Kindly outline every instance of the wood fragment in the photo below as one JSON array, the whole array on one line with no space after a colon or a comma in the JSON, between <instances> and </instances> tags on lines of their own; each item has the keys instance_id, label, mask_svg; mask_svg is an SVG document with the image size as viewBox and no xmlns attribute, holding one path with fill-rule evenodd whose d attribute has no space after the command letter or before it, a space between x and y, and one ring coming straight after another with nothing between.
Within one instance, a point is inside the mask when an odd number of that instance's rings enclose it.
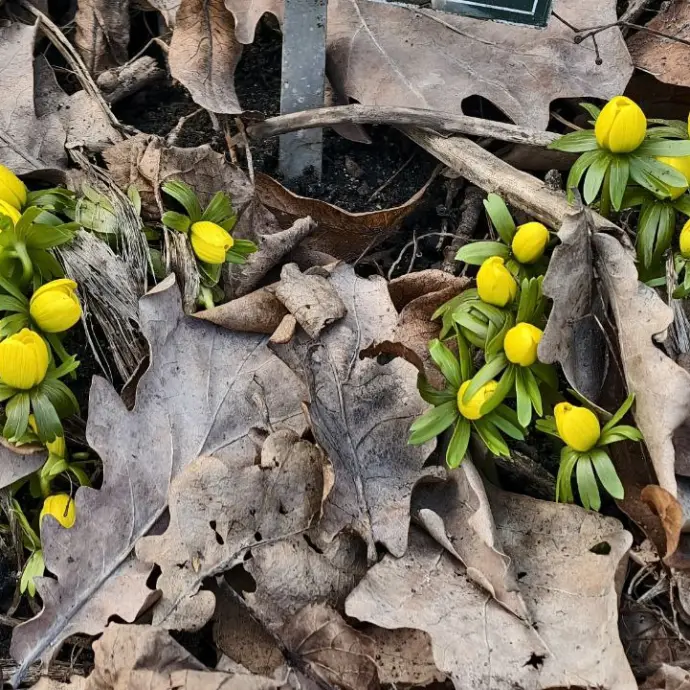
<instances>
[{"instance_id":1,"label":"wood fragment","mask_svg":"<svg viewBox=\"0 0 690 690\"><path fill-rule=\"evenodd\" d=\"M96 83L103 92L106 102L111 104L116 103L148 86L164 77L166 73L152 56L143 56L124 65L106 70L99 75Z\"/></svg>"},{"instance_id":2,"label":"wood fragment","mask_svg":"<svg viewBox=\"0 0 690 690\"><path fill-rule=\"evenodd\" d=\"M444 251L444 258L441 268L445 272L457 275L461 267L460 263L456 261L455 256L460 249L472 240L481 217L485 195L482 190L474 186L466 188L464 199L461 208L461 217L453 239Z\"/></svg>"}]
</instances>

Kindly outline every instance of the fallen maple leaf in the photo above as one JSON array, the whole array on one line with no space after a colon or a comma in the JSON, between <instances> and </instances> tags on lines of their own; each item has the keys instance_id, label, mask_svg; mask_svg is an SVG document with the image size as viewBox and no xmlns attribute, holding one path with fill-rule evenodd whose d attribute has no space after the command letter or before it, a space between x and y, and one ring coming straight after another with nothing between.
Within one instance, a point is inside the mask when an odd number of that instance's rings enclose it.
<instances>
[{"instance_id":1,"label":"fallen maple leaf","mask_svg":"<svg viewBox=\"0 0 690 690\"><path fill-rule=\"evenodd\" d=\"M301 422L299 384L284 365L266 349L264 336L234 333L182 314L179 292L170 277L141 300L141 326L150 346L151 364L138 383L134 410L128 411L111 386L97 377L91 387L87 440L103 460L103 484L101 490L79 487L75 499L77 518L75 526L67 531L54 520L43 523L42 536L46 566L58 579L45 577L35 580L45 606L39 615L14 629L11 652L21 665L14 682L21 678L30 664L40 657L47 661L57 652L66 637L79 631L91 634L99 633L113 614L132 621L153 592L145 585L150 569L130 557L137 541L147 534L165 512L170 482L200 455L212 455L220 461L237 453L251 453L250 428Z\"/></svg>"},{"instance_id":2,"label":"fallen maple leaf","mask_svg":"<svg viewBox=\"0 0 690 690\"><path fill-rule=\"evenodd\" d=\"M47 453L43 447L35 445L11 446L3 437L0 441L0 490L31 474L41 467L47 458Z\"/></svg>"}]
</instances>

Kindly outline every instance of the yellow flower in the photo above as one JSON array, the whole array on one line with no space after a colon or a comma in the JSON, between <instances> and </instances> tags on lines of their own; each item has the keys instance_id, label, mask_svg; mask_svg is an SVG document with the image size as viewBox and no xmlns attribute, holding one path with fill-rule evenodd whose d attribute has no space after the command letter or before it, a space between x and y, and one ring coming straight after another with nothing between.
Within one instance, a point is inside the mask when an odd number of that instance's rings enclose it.
<instances>
[{"instance_id":1,"label":"yellow flower","mask_svg":"<svg viewBox=\"0 0 690 690\"><path fill-rule=\"evenodd\" d=\"M63 436L57 436L54 441L45 443L45 446L50 453L64 459L66 455L66 443ZM35 434L38 434L38 429L34 415L30 413L29 420L29 426Z\"/></svg>"},{"instance_id":2,"label":"yellow flower","mask_svg":"<svg viewBox=\"0 0 690 690\"><path fill-rule=\"evenodd\" d=\"M194 252L199 259L209 264L221 264L225 262L226 252L233 246L234 242L230 234L217 224L207 221L195 222L191 227L191 242Z\"/></svg>"},{"instance_id":3,"label":"yellow flower","mask_svg":"<svg viewBox=\"0 0 690 690\"><path fill-rule=\"evenodd\" d=\"M543 331L531 324L522 322L510 329L507 333L504 340L504 349L506 356L510 362L525 367L532 366L537 360L537 347L543 334Z\"/></svg>"},{"instance_id":4,"label":"yellow flower","mask_svg":"<svg viewBox=\"0 0 690 690\"><path fill-rule=\"evenodd\" d=\"M690 260L690 220L686 222L681 231L679 241L680 250L683 257Z\"/></svg>"},{"instance_id":5,"label":"yellow flower","mask_svg":"<svg viewBox=\"0 0 690 690\"><path fill-rule=\"evenodd\" d=\"M629 153L638 148L645 138L647 125L646 117L640 107L629 98L622 96L617 96L610 100L601 111L595 123L595 136L599 146L614 153Z\"/></svg>"},{"instance_id":6,"label":"yellow flower","mask_svg":"<svg viewBox=\"0 0 690 690\"><path fill-rule=\"evenodd\" d=\"M76 518L76 512L74 500L67 494L61 493L49 496L45 499L43 507L40 514L39 523L41 523L45 515L52 515L64 528L70 528L74 525Z\"/></svg>"},{"instance_id":7,"label":"yellow flower","mask_svg":"<svg viewBox=\"0 0 690 690\"><path fill-rule=\"evenodd\" d=\"M13 206L7 202L0 198L0 215L8 216L11 220L13 225L15 225L21 217L20 212Z\"/></svg>"},{"instance_id":8,"label":"yellow flower","mask_svg":"<svg viewBox=\"0 0 690 690\"><path fill-rule=\"evenodd\" d=\"M476 420L482 418L481 410L482 406L492 397L498 385L497 381L491 380L482 386L479 390L467 403L463 402L463 397L471 382L467 381L462 384L458 392L457 399L458 408L463 417L470 420Z\"/></svg>"},{"instance_id":9,"label":"yellow flower","mask_svg":"<svg viewBox=\"0 0 690 690\"><path fill-rule=\"evenodd\" d=\"M558 403L553 410L558 434L565 443L576 451L586 452L596 445L601 433L600 425L598 419L594 413L586 407L574 406L568 403Z\"/></svg>"},{"instance_id":10,"label":"yellow flower","mask_svg":"<svg viewBox=\"0 0 690 690\"><path fill-rule=\"evenodd\" d=\"M687 181L685 186L679 187L668 187L672 199L676 199L682 195L687 189L690 182L690 156L686 157L669 157L659 156L655 158L660 162L669 165L684 175Z\"/></svg>"},{"instance_id":11,"label":"yellow flower","mask_svg":"<svg viewBox=\"0 0 690 690\"><path fill-rule=\"evenodd\" d=\"M481 265L476 278L479 297L485 302L496 306L503 307L514 300L518 291L517 283L512 275L505 266L503 258L495 256L487 259Z\"/></svg>"},{"instance_id":12,"label":"yellow flower","mask_svg":"<svg viewBox=\"0 0 690 690\"><path fill-rule=\"evenodd\" d=\"M546 227L540 222L528 222L518 227L511 244L513 254L520 263L527 264L531 264L537 261L542 257L549 240L549 233Z\"/></svg>"},{"instance_id":13,"label":"yellow flower","mask_svg":"<svg viewBox=\"0 0 690 690\"><path fill-rule=\"evenodd\" d=\"M16 209L20 210L27 200L27 190L24 184L11 170L0 164L0 199Z\"/></svg>"},{"instance_id":14,"label":"yellow flower","mask_svg":"<svg viewBox=\"0 0 690 690\"><path fill-rule=\"evenodd\" d=\"M10 336L0 342L0 379L4 384L20 390L28 390L39 384L45 377L48 368L49 354L46 343L38 333L25 328L18 333Z\"/></svg>"},{"instance_id":15,"label":"yellow flower","mask_svg":"<svg viewBox=\"0 0 690 690\"><path fill-rule=\"evenodd\" d=\"M47 283L35 291L30 301L30 313L32 318L41 329L48 333L57 333L65 331L72 327L79 319L81 315L81 309L79 301L75 293L78 284L70 279L59 279Z\"/></svg>"}]
</instances>

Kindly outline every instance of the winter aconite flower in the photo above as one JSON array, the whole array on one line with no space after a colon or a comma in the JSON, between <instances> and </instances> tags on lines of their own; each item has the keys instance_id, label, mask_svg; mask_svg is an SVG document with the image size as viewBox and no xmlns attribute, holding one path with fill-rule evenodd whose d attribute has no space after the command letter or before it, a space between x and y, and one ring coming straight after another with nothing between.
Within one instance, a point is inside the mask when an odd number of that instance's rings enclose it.
<instances>
[{"instance_id":1,"label":"winter aconite flower","mask_svg":"<svg viewBox=\"0 0 690 690\"><path fill-rule=\"evenodd\" d=\"M0 215L7 216L12 222L13 227L18 222L21 217L20 212L16 208L6 201L0 198Z\"/></svg>"},{"instance_id":2,"label":"winter aconite flower","mask_svg":"<svg viewBox=\"0 0 690 690\"><path fill-rule=\"evenodd\" d=\"M489 304L500 307L504 307L516 298L518 291L518 285L515 279L505 266L504 258L493 256L483 262L477 274L477 288L480 299Z\"/></svg>"},{"instance_id":3,"label":"winter aconite flower","mask_svg":"<svg viewBox=\"0 0 690 690\"><path fill-rule=\"evenodd\" d=\"M546 227L542 223L534 221L526 223L518 227L511 244L513 254L518 261L523 264L532 264L537 262L543 255L549 240L549 233Z\"/></svg>"},{"instance_id":4,"label":"winter aconite flower","mask_svg":"<svg viewBox=\"0 0 690 690\"><path fill-rule=\"evenodd\" d=\"M43 381L47 372L49 361L49 353L46 343L38 333L25 328L19 332L6 338L0 342L0 381L6 385L19 390L29 390Z\"/></svg>"},{"instance_id":5,"label":"winter aconite flower","mask_svg":"<svg viewBox=\"0 0 690 690\"><path fill-rule=\"evenodd\" d=\"M592 411L585 407L572 405L564 402L556 405L554 409L554 415L557 431L562 440L570 447L579 452L587 452L596 445L601 433L600 425L597 417Z\"/></svg>"},{"instance_id":6,"label":"winter aconite flower","mask_svg":"<svg viewBox=\"0 0 690 690\"><path fill-rule=\"evenodd\" d=\"M463 402L463 397L471 382L467 380L460 386L457 397L458 408L463 417L469 420L476 420L482 418L482 407L493 395L498 385L496 381L490 381L483 385L472 397L468 402Z\"/></svg>"},{"instance_id":7,"label":"winter aconite flower","mask_svg":"<svg viewBox=\"0 0 690 690\"><path fill-rule=\"evenodd\" d=\"M597 117L595 125L595 136L599 147L614 153L628 153L633 151L641 145L645 137L647 129L647 120L641 108L630 99L624 96L616 96L606 104Z\"/></svg>"},{"instance_id":8,"label":"winter aconite flower","mask_svg":"<svg viewBox=\"0 0 690 690\"><path fill-rule=\"evenodd\" d=\"M81 306L76 294L77 282L66 278L51 281L40 287L32 296L30 302L30 315L40 328L47 333L59 333L67 330L76 324L81 316Z\"/></svg>"},{"instance_id":9,"label":"winter aconite flower","mask_svg":"<svg viewBox=\"0 0 690 690\"><path fill-rule=\"evenodd\" d=\"M512 363L525 367L529 367L537 361L537 348L543 334L542 330L532 324L523 322L516 325L507 332L504 342L504 349L507 359Z\"/></svg>"},{"instance_id":10,"label":"winter aconite flower","mask_svg":"<svg viewBox=\"0 0 690 690\"><path fill-rule=\"evenodd\" d=\"M687 259L690 259L690 220L685 223L682 229L680 234L679 243L680 251L682 256Z\"/></svg>"},{"instance_id":11,"label":"winter aconite flower","mask_svg":"<svg viewBox=\"0 0 690 690\"><path fill-rule=\"evenodd\" d=\"M49 496L45 499L40 515L39 523L43 521L44 516L49 515L53 516L64 528L70 528L74 525L76 518L76 513L74 501L70 495L62 493Z\"/></svg>"},{"instance_id":12,"label":"winter aconite flower","mask_svg":"<svg viewBox=\"0 0 690 690\"><path fill-rule=\"evenodd\" d=\"M201 260L209 264L221 264L225 262L227 251L233 246L234 242L230 234L220 226L212 222L206 221L200 221L191 225L191 231L190 235L192 247L196 256Z\"/></svg>"},{"instance_id":13,"label":"winter aconite flower","mask_svg":"<svg viewBox=\"0 0 690 690\"><path fill-rule=\"evenodd\" d=\"M671 157L660 156L656 157L659 162L666 164L679 171L686 178L687 182L686 186L674 187L668 187L668 191L670 194L672 200L679 198L687 189L690 182L690 156L686 157Z\"/></svg>"},{"instance_id":14,"label":"winter aconite flower","mask_svg":"<svg viewBox=\"0 0 690 690\"><path fill-rule=\"evenodd\" d=\"M27 198L27 190L23 182L10 170L4 166L0 164L0 199L19 211L26 204Z\"/></svg>"}]
</instances>

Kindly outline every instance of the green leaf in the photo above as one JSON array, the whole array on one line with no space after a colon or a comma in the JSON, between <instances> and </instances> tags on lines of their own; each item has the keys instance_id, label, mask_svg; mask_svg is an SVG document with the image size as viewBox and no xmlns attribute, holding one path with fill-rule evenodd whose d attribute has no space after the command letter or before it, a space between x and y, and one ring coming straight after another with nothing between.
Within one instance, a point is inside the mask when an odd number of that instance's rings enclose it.
<instances>
[{"instance_id":1,"label":"green leaf","mask_svg":"<svg viewBox=\"0 0 690 690\"><path fill-rule=\"evenodd\" d=\"M530 368L537 378L545 385L553 390L558 390L558 375L554 366L540 362L535 362Z\"/></svg>"},{"instance_id":2,"label":"green leaf","mask_svg":"<svg viewBox=\"0 0 690 690\"><path fill-rule=\"evenodd\" d=\"M587 152L581 155L575 162L571 168L566 184L567 195L570 202L574 200L574 195L573 191L578 188L581 180L583 176L590 166L600 157L601 151L597 148L596 150Z\"/></svg>"},{"instance_id":3,"label":"green leaf","mask_svg":"<svg viewBox=\"0 0 690 690\"><path fill-rule=\"evenodd\" d=\"M607 431L621 421L625 415L631 408L635 398L634 393L630 393L622 404L609 420L602 428L602 433Z\"/></svg>"},{"instance_id":4,"label":"green leaf","mask_svg":"<svg viewBox=\"0 0 690 690\"><path fill-rule=\"evenodd\" d=\"M635 150L635 155L648 156L681 157L690 156L690 140L672 140L654 139L644 141L639 148Z\"/></svg>"},{"instance_id":5,"label":"green leaf","mask_svg":"<svg viewBox=\"0 0 690 690\"><path fill-rule=\"evenodd\" d=\"M687 181L683 175L675 169L652 158L639 157L635 155L629 157L630 167L630 175L635 182L644 187L660 198L667 198L670 196L669 187L686 187Z\"/></svg>"},{"instance_id":6,"label":"green leaf","mask_svg":"<svg viewBox=\"0 0 690 690\"><path fill-rule=\"evenodd\" d=\"M525 437L524 432L517 419L517 414L510 408L505 405L500 405L494 412L489 414L486 418L490 421L501 431L513 439L522 441Z\"/></svg>"},{"instance_id":7,"label":"green leaf","mask_svg":"<svg viewBox=\"0 0 690 690\"><path fill-rule=\"evenodd\" d=\"M0 402L4 402L6 400L10 398L18 392L17 390L3 383L0 383Z\"/></svg>"},{"instance_id":8,"label":"green leaf","mask_svg":"<svg viewBox=\"0 0 690 690\"><path fill-rule=\"evenodd\" d=\"M444 377L456 391L463 382L461 373L460 364L453 353L438 339L435 339L430 342L428 347L431 358L441 372Z\"/></svg>"},{"instance_id":9,"label":"green leaf","mask_svg":"<svg viewBox=\"0 0 690 690\"><path fill-rule=\"evenodd\" d=\"M28 427L30 411L30 395L26 392L18 392L7 402L5 410L6 414L6 421L2 435L12 443L22 437L26 432Z\"/></svg>"},{"instance_id":10,"label":"green leaf","mask_svg":"<svg viewBox=\"0 0 690 690\"><path fill-rule=\"evenodd\" d=\"M537 381L532 371L528 368L522 368L522 373L523 381L525 384L533 407L538 416L542 416L543 412L542 399Z\"/></svg>"},{"instance_id":11,"label":"green leaf","mask_svg":"<svg viewBox=\"0 0 690 690\"><path fill-rule=\"evenodd\" d=\"M46 378L40 385L40 390L50 401L60 418L65 418L71 415L79 413L79 404L74 394L61 380Z\"/></svg>"},{"instance_id":12,"label":"green leaf","mask_svg":"<svg viewBox=\"0 0 690 690\"><path fill-rule=\"evenodd\" d=\"M471 377L473 366L472 356L466 339L462 333L455 327L456 341L458 349L458 357L461 373L461 379L463 382L467 380Z\"/></svg>"},{"instance_id":13,"label":"green leaf","mask_svg":"<svg viewBox=\"0 0 690 690\"><path fill-rule=\"evenodd\" d=\"M594 130L580 130L563 135L557 140L548 145L547 149L578 153L592 151L599 148L595 137Z\"/></svg>"},{"instance_id":14,"label":"green leaf","mask_svg":"<svg viewBox=\"0 0 690 690\"><path fill-rule=\"evenodd\" d=\"M560 462L556 485L556 502L573 503L574 499L572 488L572 474L579 457L578 453L567 446L562 449Z\"/></svg>"},{"instance_id":15,"label":"green leaf","mask_svg":"<svg viewBox=\"0 0 690 690\"><path fill-rule=\"evenodd\" d=\"M208 221L219 225L229 219L233 218L234 213L230 199L223 191L218 191L213 197L204 212L202 218L203 221Z\"/></svg>"},{"instance_id":16,"label":"green leaf","mask_svg":"<svg viewBox=\"0 0 690 690\"><path fill-rule=\"evenodd\" d=\"M49 282L51 279L64 277L64 272L60 264L54 256L49 251L36 249L28 249L29 256L32 262L35 273L38 272L43 282Z\"/></svg>"},{"instance_id":17,"label":"green leaf","mask_svg":"<svg viewBox=\"0 0 690 690\"><path fill-rule=\"evenodd\" d=\"M40 389L34 389L30 395L32 411L35 417L38 437L44 443L53 441L59 436L63 434L62 424L55 408L46 394L40 391Z\"/></svg>"},{"instance_id":18,"label":"green leaf","mask_svg":"<svg viewBox=\"0 0 690 690\"><path fill-rule=\"evenodd\" d=\"M487 448L492 453L497 456L510 457L510 452L508 446L498 430L488 419L482 418L474 422L474 427Z\"/></svg>"},{"instance_id":19,"label":"green leaf","mask_svg":"<svg viewBox=\"0 0 690 690\"><path fill-rule=\"evenodd\" d=\"M462 247L456 254L455 259L471 265L480 265L487 259L494 256L498 256L507 259L510 254L510 248L501 242L489 241L472 242Z\"/></svg>"},{"instance_id":20,"label":"green leaf","mask_svg":"<svg viewBox=\"0 0 690 690\"><path fill-rule=\"evenodd\" d=\"M656 262L660 260L661 256L667 251L671 244L675 228L675 209L669 203L661 201L654 201L643 205L638 222L636 243L639 257L644 267L649 268Z\"/></svg>"},{"instance_id":21,"label":"green leaf","mask_svg":"<svg viewBox=\"0 0 690 690\"><path fill-rule=\"evenodd\" d=\"M634 441L634 442L643 440L642 433L635 427L628 425L618 425L609 429L601 435L597 445L602 446L625 440Z\"/></svg>"},{"instance_id":22,"label":"green leaf","mask_svg":"<svg viewBox=\"0 0 690 690\"><path fill-rule=\"evenodd\" d=\"M191 187L185 183L180 181L168 181L162 185L162 190L178 202L184 208L192 223L200 221L202 217L201 207L197 196Z\"/></svg>"},{"instance_id":23,"label":"green leaf","mask_svg":"<svg viewBox=\"0 0 690 690\"><path fill-rule=\"evenodd\" d=\"M487 337L487 341L485 351L485 361L491 361L503 351L505 337L513 325L513 321L512 316L508 316L500 330L492 337Z\"/></svg>"},{"instance_id":24,"label":"green leaf","mask_svg":"<svg viewBox=\"0 0 690 690\"><path fill-rule=\"evenodd\" d=\"M630 170L628 158L624 156L614 156L611 165L609 175L609 191L613 207L616 211L620 210L628 183Z\"/></svg>"},{"instance_id":25,"label":"green leaf","mask_svg":"<svg viewBox=\"0 0 690 690\"><path fill-rule=\"evenodd\" d=\"M40 208L33 206L24 210L20 218L15 225L14 231L18 240L22 242L25 238L28 231L37 218L42 212Z\"/></svg>"},{"instance_id":26,"label":"green leaf","mask_svg":"<svg viewBox=\"0 0 690 690\"><path fill-rule=\"evenodd\" d=\"M21 302L27 302L27 299L22 292L18 286L16 285L9 279L0 274L0 287L6 292L11 295L16 299Z\"/></svg>"},{"instance_id":27,"label":"green leaf","mask_svg":"<svg viewBox=\"0 0 690 690\"><path fill-rule=\"evenodd\" d=\"M459 415L456 402L452 400L436 407L428 411L414 422L410 428L410 435L408 441L409 445L420 445L434 438L451 426Z\"/></svg>"},{"instance_id":28,"label":"green leaf","mask_svg":"<svg viewBox=\"0 0 690 690\"><path fill-rule=\"evenodd\" d=\"M498 385L494 393L482 406L480 411L483 417L496 409L513 389L516 375L516 365L509 364L498 382Z\"/></svg>"},{"instance_id":29,"label":"green leaf","mask_svg":"<svg viewBox=\"0 0 690 690\"><path fill-rule=\"evenodd\" d=\"M463 403L468 403L480 389L483 386L498 375L509 364L505 354L501 354L484 365L475 375L472 379L463 396Z\"/></svg>"},{"instance_id":30,"label":"green leaf","mask_svg":"<svg viewBox=\"0 0 690 690\"><path fill-rule=\"evenodd\" d=\"M583 191L583 197L586 204L591 204L597 197L600 190L606 173L613 160L613 155L606 153L597 158L588 169L585 176Z\"/></svg>"},{"instance_id":31,"label":"green leaf","mask_svg":"<svg viewBox=\"0 0 690 690\"><path fill-rule=\"evenodd\" d=\"M186 215L173 211L166 211L161 218L161 222L167 227L179 232L186 234L191 226L190 218Z\"/></svg>"},{"instance_id":32,"label":"green leaf","mask_svg":"<svg viewBox=\"0 0 690 690\"><path fill-rule=\"evenodd\" d=\"M590 103L584 102L578 103L582 108L588 112L592 119L596 121L601 111L601 109L595 105Z\"/></svg>"},{"instance_id":33,"label":"green leaf","mask_svg":"<svg viewBox=\"0 0 690 690\"><path fill-rule=\"evenodd\" d=\"M509 248L516 231L515 223L509 210L503 199L496 194L490 192L483 203L487 213L496 231L503 242Z\"/></svg>"},{"instance_id":34,"label":"green leaf","mask_svg":"<svg viewBox=\"0 0 690 690\"><path fill-rule=\"evenodd\" d=\"M523 379L523 367L516 367L515 387L516 393L516 402L518 421L523 428L529 427L532 419L532 403L527 385Z\"/></svg>"},{"instance_id":35,"label":"green leaf","mask_svg":"<svg viewBox=\"0 0 690 690\"><path fill-rule=\"evenodd\" d=\"M10 315L1 319L0 320L0 339L16 333L28 326L28 316L24 313Z\"/></svg>"},{"instance_id":36,"label":"green leaf","mask_svg":"<svg viewBox=\"0 0 690 690\"><path fill-rule=\"evenodd\" d=\"M522 287L518 305L518 309L516 319L517 323L525 322L532 323L541 295L541 282L539 278L533 278L522 282Z\"/></svg>"},{"instance_id":37,"label":"green leaf","mask_svg":"<svg viewBox=\"0 0 690 690\"><path fill-rule=\"evenodd\" d=\"M588 455L580 455L576 467L576 473L578 490L582 504L587 509L598 511L601 506L600 496L591 460Z\"/></svg>"},{"instance_id":38,"label":"green leaf","mask_svg":"<svg viewBox=\"0 0 690 690\"><path fill-rule=\"evenodd\" d=\"M45 564L42 549L38 548L28 557L23 569L20 581L20 593L26 593L33 598L36 594L36 590L34 578L43 576L45 571ZM41 545L39 540L38 546Z\"/></svg>"},{"instance_id":39,"label":"green leaf","mask_svg":"<svg viewBox=\"0 0 690 690\"><path fill-rule=\"evenodd\" d=\"M248 255L254 253L258 251L258 246L253 242L249 240L241 239L236 239L233 244L232 251L242 255Z\"/></svg>"},{"instance_id":40,"label":"green leaf","mask_svg":"<svg viewBox=\"0 0 690 690\"><path fill-rule=\"evenodd\" d=\"M141 211L142 205L141 196L139 190L133 185L129 185L126 192L128 198L134 209L137 216L141 216Z\"/></svg>"},{"instance_id":41,"label":"green leaf","mask_svg":"<svg viewBox=\"0 0 690 690\"><path fill-rule=\"evenodd\" d=\"M20 300L13 296L9 295L0 295L0 311L7 311L15 313L23 313L28 314L29 301L25 299Z\"/></svg>"},{"instance_id":42,"label":"green leaf","mask_svg":"<svg viewBox=\"0 0 690 690\"><path fill-rule=\"evenodd\" d=\"M454 321L460 326L470 331L479 337L483 342L487 335L487 328L486 323L467 311L456 310L453 314ZM485 347L483 343L481 347Z\"/></svg>"},{"instance_id":43,"label":"green leaf","mask_svg":"<svg viewBox=\"0 0 690 690\"><path fill-rule=\"evenodd\" d=\"M690 217L690 194L685 193L671 203L675 209L687 217Z\"/></svg>"},{"instance_id":44,"label":"green leaf","mask_svg":"<svg viewBox=\"0 0 690 690\"><path fill-rule=\"evenodd\" d=\"M201 279L202 285L209 287L217 285L220 280L222 269L222 264L208 264L199 260L197 263Z\"/></svg>"},{"instance_id":45,"label":"green leaf","mask_svg":"<svg viewBox=\"0 0 690 690\"><path fill-rule=\"evenodd\" d=\"M421 397L426 402L432 405L438 406L447 402L456 400L457 393L447 388L441 391L433 387L426 379L423 374L419 373L417 380L417 387Z\"/></svg>"},{"instance_id":46,"label":"green leaf","mask_svg":"<svg viewBox=\"0 0 690 690\"><path fill-rule=\"evenodd\" d=\"M622 500L625 494L623 486L618 475L611 459L605 451L598 449L591 450L591 458L599 480L606 491L615 499Z\"/></svg>"},{"instance_id":47,"label":"green leaf","mask_svg":"<svg viewBox=\"0 0 690 690\"><path fill-rule=\"evenodd\" d=\"M59 367L48 371L47 378L56 379L61 378L77 370L80 365L80 363L75 356L71 356L64 361ZM57 334L45 334L54 351L59 351L59 346L55 339L57 339Z\"/></svg>"},{"instance_id":48,"label":"green leaf","mask_svg":"<svg viewBox=\"0 0 690 690\"><path fill-rule=\"evenodd\" d=\"M447 464L451 469L459 467L465 457L469 443L471 430L471 422L461 416L456 422L453 434L446 453L446 460Z\"/></svg>"},{"instance_id":49,"label":"green leaf","mask_svg":"<svg viewBox=\"0 0 690 690\"><path fill-rule=\"evenodd\" d=\"M33 224L26 232L26 246L30 249L36 250L53 248L70 242L74 239L75 231L67 225L55 226Z\"/></svg>"}]
</instances>

